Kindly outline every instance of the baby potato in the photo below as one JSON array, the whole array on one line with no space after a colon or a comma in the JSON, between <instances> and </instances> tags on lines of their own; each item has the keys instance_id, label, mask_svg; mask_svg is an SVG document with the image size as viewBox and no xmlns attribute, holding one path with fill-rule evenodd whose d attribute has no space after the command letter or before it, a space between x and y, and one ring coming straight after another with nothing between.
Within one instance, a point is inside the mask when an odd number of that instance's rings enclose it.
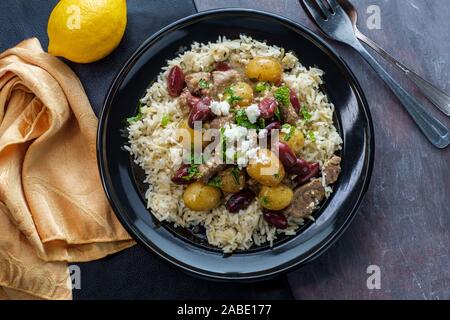
<instances>
[{"instance_id":1,"label":"baby potato","mask_svg":"<svg viewBox=\"0 0 450 320\"><path fill-rule=\"evenodd\" d=\"M259 202L261 206L267 209L277 211L284 209L289 206L292 201L293 197L293 192L291 188L284 184L280 184L276 186L263 186L260 191L258 196Z\"/></svg>"},{"instance_id":2,"label":"baby potato","mask_svg":"<svg viewBox=\"0 0 450 320\"><path fill-rule=\"evenodd\" d=\"M283 132L280 132L279 136L279 140L282 142L286 143L296 155L299 155L302 148L304 144L304 136L300 129L293 129L292 134L287 134Z\"/></svg>"},{"instance_id":3,"label":"baby potato","mask_svg":"<svg viewBox=\"0 0 450 320\"><path fill-rule=\"evenodd\" d=\"M212 186L206 185L199 181L197 181L189 185L184 191L183 196L183 200L186 206L192 210L197 211L208 211L216 207L219 203L222 195L221 190L217 188Z\"/></svg>"},{"instance_id":4,"label":"baby potato","mask_svg":"<svg viewBox=\"0 0 450 320\"><path fill-rule=\"evenodd\" d=\"M281 79L283 70L281 63L277 59L270 57L256 57L247 64L246 69L246 73L247 77L251 79L255 79L259 81L266 81L274 83L278 83Z\"/></svg>"},{"instance_id":5,"label":"baby potato","mask_svg":"<svg viewBox=\"0 0 450 320\"><path fill-rule=\"evenodd\" d=\"M264 185L269 186L273 186L278 185L282 181L285 176L285 170L282 164L277 156L271 151L267 149L260 149L257 154L256 160L251 160L249 164L246 168L247 172L251 178Z\"/></svg>"},{"instance_id":6,"label":"baby potato","mask_svg":"<svg viewBox=\"0 0 450 320\"><path fill-rule=\"evenodd\" d=\"M253 99L253 88L248 84L244 82L238 82L233 84L229 89L225 91L224 95L224 99L231 102L232 105L237 105L243 107L248 106L252 103Z\"/></svg>"},{"instance_id":7,"label":"baby potato","mask_svg":"<svg viewBox=\"0 0 450 320\"><path fill-rule=\"evenodd\" d=\"M222 191L229 193L235 193L245 188L245 173L241 170L236 167L231 167L221 172L218 175L220 179L220 187Z\"/></svg>"}]
</instances>

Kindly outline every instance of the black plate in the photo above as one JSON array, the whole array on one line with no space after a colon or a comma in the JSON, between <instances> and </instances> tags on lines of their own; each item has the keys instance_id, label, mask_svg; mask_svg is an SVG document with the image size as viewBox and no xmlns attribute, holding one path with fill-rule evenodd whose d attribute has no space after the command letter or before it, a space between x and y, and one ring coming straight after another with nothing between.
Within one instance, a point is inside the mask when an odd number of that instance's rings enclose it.
<instances>
[{"instance_id":1,"label":"black plate","mask_svg":"<svg viewBox=\"0 0 450 320\"><path fill-rule=\"evenodd\" d=\"M302 265L320 255L342 234L353 218L369 183L372 169L374 145L372 123L366 100L356 79L348 67L328 45L306 28L285 18L271 14L252 10L232 9L222 9L197 14L175 22L149 38L129 59L116 77L108 93L100 119L98 134L98 161L105 191L116 214L126 229L136 240L168 262L194 275L219 280L258 280L270 277ZM123 135L124 119L135 114L137 102L148 86L156 77L168 59L174 58L181 47L188 47L194 41L201 42L216 41L219 35L235 39L242 33L257 39L294 51L305 66L317 66L325 71L324 89L336 108L335 118L344 142L342 153L342 172L332 195L315 215L317 222L307 224L297 235L278 242L271 248L265 247L224 257L219 250L212 250L197 240L178 230L156 223L147 209L135 178L136 171L131 163L129 154L122 149L127 140Z\"/></svg>"}]
</instances>

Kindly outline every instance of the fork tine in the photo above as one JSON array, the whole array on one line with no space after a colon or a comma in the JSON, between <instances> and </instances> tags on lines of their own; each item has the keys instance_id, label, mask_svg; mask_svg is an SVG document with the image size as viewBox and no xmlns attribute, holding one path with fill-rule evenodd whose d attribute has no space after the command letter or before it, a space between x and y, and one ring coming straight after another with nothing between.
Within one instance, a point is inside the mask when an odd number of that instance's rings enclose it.
<instances>
[{"instance_id":1,"label":"fork tine","mask_svg":"<svg viewBox=\"0 0 450 320\"><path fill-rule=\"evenodd\" d=\"M340 3L336 0L326 0L330 6L332 8L333 12L338 13L340 11L342 11L344 14L345 12L342 7Z\"/></svg>"},{"instance_id":2,"label":"fork tine","mask_svg":"<svg viewBox=\"0 0 450 320\"><path fill-rule=\"evenodd\" d=\"M327 6L326 6L322 0L315 0L315 1L317 5L318 6L319 6L325 17L331 16L330 15L331 13Z\"/></svg>"},{"instance_id":3,"label":"fork tine","mask_svg":"<svg viewBox=\"0 0 450 320\"><path fill-rule=\"evenodd\" d=\"M301 0L301 1L308 12L314 20L318 23L324 20L324 12L323 14L310 2L315 0L313 0Z\"/></svg>"}]
</instances>

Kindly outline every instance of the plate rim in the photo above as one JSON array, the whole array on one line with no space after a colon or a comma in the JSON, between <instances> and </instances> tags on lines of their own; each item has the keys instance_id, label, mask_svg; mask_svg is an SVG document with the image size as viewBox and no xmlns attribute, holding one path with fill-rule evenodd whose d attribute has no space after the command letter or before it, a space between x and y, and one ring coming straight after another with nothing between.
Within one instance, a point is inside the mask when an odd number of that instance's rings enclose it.
<instances>
[{"instance_id":1,"label":"plate rim","mask_svg":"<svg viewBox=\"0 0 450 320\"><path fill-rule=\"evenodd\" d=\"M351 223L356 215L370 184L374 165L375 149L374 128L370 108L363 90L356 76L348 65L335 49L322 38L302 24L281 15L261 10L232 7L202 11L177 20L160 29L141 43L126 60L115 75L106 94L99 117L96 142L97 160L102 185L110 205L119 221L134 240L146 249L160 257L164 261L194 276L210 280L242 282L266 280L300 267L316 259L331 247L342 235ZM101 155L104 151L103 135L105 131L106 118L115 94L126 77L129 71L140 57L153 42L165 33L181 25L186 26L189 22L193 24L208 16L222 13L233 14L244 14L268 17L300 30L314 40L313 44L329 52L346 73L352 86L353 91L367 121L365 128L367 135L366 161L367 165L363 177L363 185L359 192L355 202L348 211L348 217L333 233L328 240L323 242L317 249L300 259L296 258L280 264L276 270L270 269L263 271L259 271L255 274L237 274L215 273L190 266L167 254L155 244L150 245L141 235L142 233L131 224L121 215L115 200L111 195L110 186L106 180L109 175L107 171L108 161Z\"/></svg>"}]
</instances>

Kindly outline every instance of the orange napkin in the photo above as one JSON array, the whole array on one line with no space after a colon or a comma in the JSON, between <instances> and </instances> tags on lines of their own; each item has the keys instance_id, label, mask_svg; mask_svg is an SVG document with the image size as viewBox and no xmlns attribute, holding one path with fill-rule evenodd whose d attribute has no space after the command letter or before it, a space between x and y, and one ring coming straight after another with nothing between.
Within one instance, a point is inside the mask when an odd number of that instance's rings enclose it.
<instances>
[{"instance_id":1,"label":"orange napkin","mask_svg":"<svg viewBox=\"0 0 450 320\"><path fill-rule=\"evenodd\" d=\"M0 55L0 299L22 299L34 297L48 299L68 299L72 297L67 262L87 261L100 258L135 244L120 224L109 206L100 182L96 158L96 135L97 121L79 79L64 63L44 52L37 39L29 39Z\"/></svg>"}]
</instances>

